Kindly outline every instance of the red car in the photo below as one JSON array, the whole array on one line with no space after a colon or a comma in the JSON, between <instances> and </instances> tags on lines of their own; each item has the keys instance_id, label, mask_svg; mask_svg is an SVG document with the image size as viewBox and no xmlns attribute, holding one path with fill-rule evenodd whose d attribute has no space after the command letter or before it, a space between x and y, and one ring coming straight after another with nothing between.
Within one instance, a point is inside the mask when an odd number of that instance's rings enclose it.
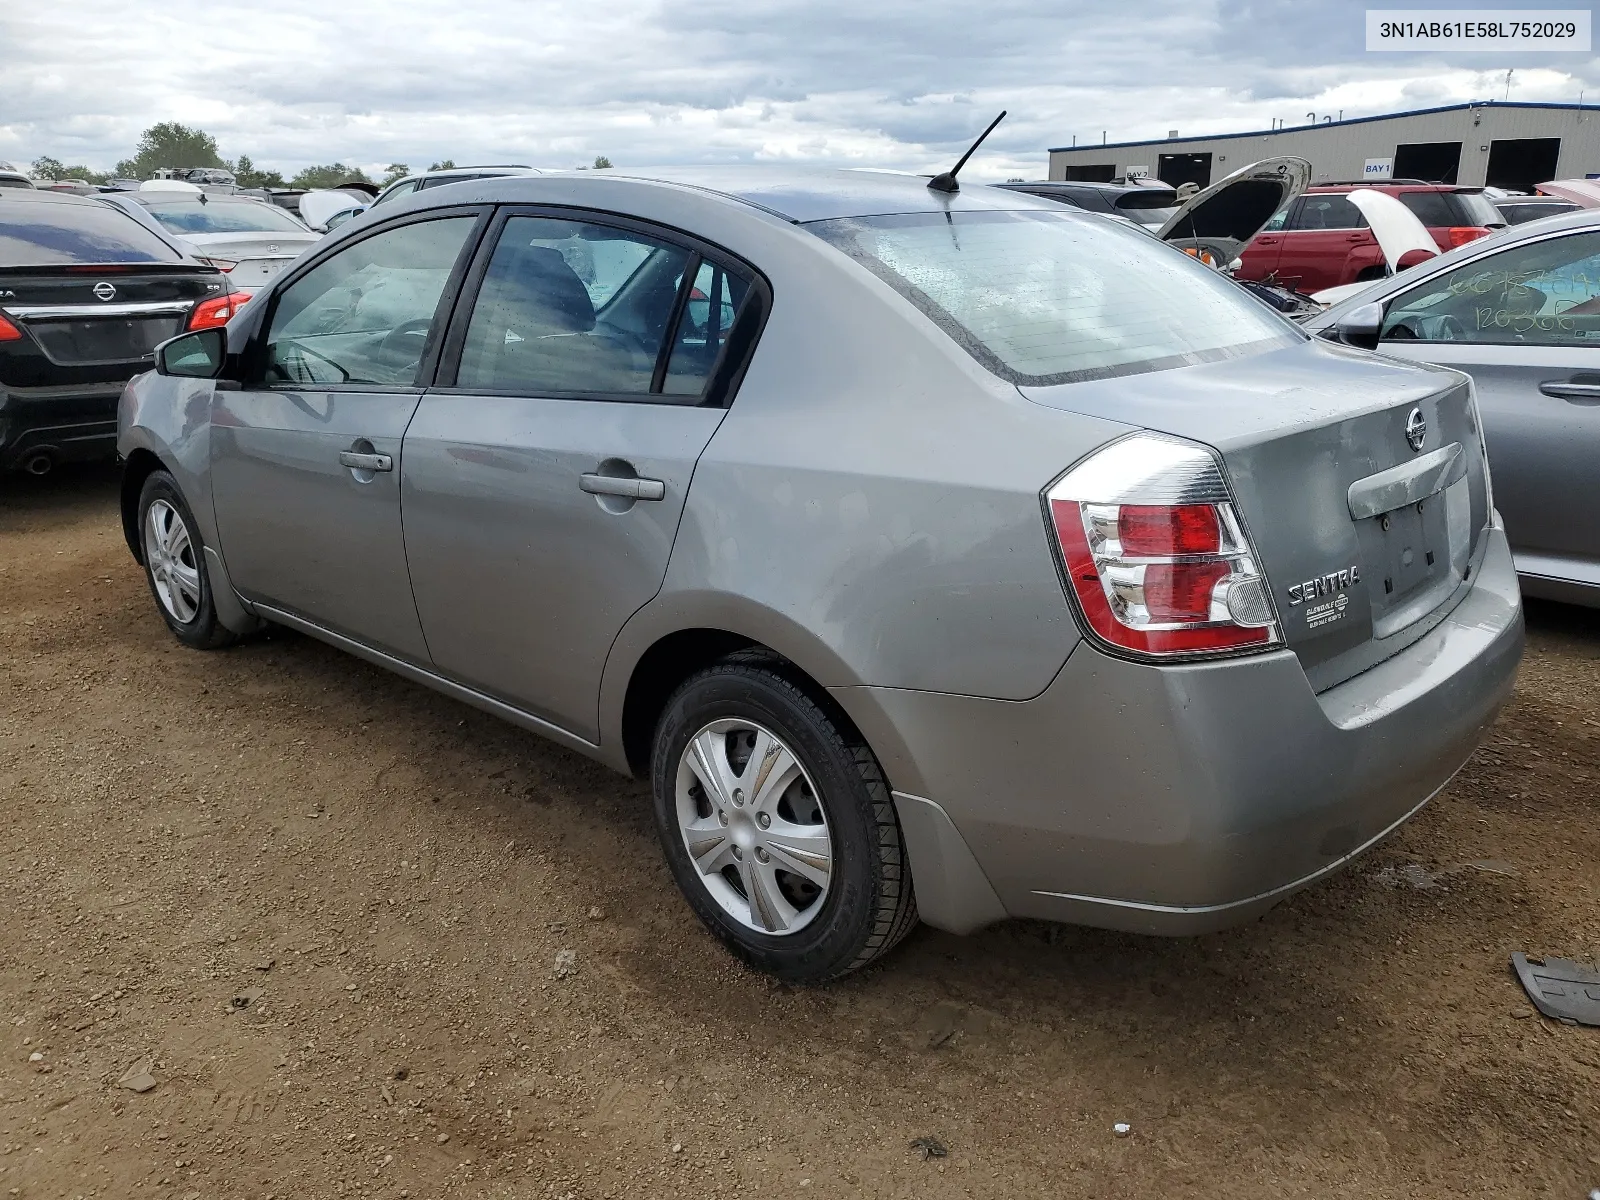
<instances>
[{"instance_id":1,"label":"red car","mask_svg":"<svg viewBox=\"0 0 1600 1200\"><path fill-rule=\"evenodd\" d=\"M1504 226L1507 221L1478 188L1404 181L1379 184L1322 184L1311 188L1267 224L1243 250L1235 277L1246 281L1275 283L1307 294L1361 280L1383 278L1387 273L1383 255L1361 212L1345 197L1358 187L1370 187L1396 197L1419 218L1443 252Z\"/></svg>"}]
</instances>

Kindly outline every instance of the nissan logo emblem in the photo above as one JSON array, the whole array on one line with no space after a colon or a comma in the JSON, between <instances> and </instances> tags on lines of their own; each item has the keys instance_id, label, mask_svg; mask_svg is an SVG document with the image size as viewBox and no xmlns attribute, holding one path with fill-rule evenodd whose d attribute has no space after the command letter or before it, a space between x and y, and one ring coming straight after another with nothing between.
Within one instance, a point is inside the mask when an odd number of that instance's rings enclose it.
<instances>
[{"instance_id":1,"label":"nissan logo emblem","mask_svg":"<svg viewBox=\"0 0 1600 1200\"><path fill-rule=\"evenodd\" d=\"M100 281L95 284L92 290L94 295L102 301L110 301L116 296L116 290L114 285L106 281Z\"/></svg>"},{"instance_id":2,"label":"nissan logo emblem","mask_svg":"<svg viewBox=\"0 0 1600 1200\"><path fill-rule=\"evenodd\" d=\"M1414 407L1411 411L1406 420L1404 429L1407 442L1413 452L1420 452L1426 439L1427 431L1427 423L1419 407Z\"/></svg>"}]
</instances>

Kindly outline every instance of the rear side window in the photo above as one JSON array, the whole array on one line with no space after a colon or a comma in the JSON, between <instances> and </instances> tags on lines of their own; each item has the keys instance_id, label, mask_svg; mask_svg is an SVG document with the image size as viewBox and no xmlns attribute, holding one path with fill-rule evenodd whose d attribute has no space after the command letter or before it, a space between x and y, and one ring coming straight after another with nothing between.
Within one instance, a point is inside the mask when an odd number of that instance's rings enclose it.
<instances>
[{"instance_id":1,"label":"rear side window","mask_svg":"<svg viewBox=\"0 0 1600 1200\"><path fill-rule=\"evenodd\" d=\"M374 200L374 204L389 201L412 193L419 188L420 180L409 180L397 184L382 194Z\"/></svg>"},{"instance_id":2,"label":"rear side window","mask_svg":"<svg viewBox=\"0 0 1600 1200\"><path fill-rule=\"evenodd\" d=\"M1343 195L1310 194L1303 196L1287 228L1292 231L1358 229L1367 227L1367 223L1361 212Z\"/></svg>"},{"instance_id":3,"label":"rear side window","mask_svg":"<svg viewBox=\"0 0 1600 1200\"><path fill-rule=\"evenodd\" d=\"M655 391L656 370L692 254L688 250L637 232L567 219L516 216L508 219L489 263L469 323L455 386L475 390L510 391L533 396L581 393L648 395Z\"/></svg>"},{"instance_id":4,"label":"rear side window","mask_svg":"<svg viewBox=\"0 0 1600 1200\"><path fill-rule=\"evenodd\" d=\"M750 287L750 280L709 261L702 261L683 307L662 390L673 395L698 395L702 393L723 350L738 312Z\"/></svg>"},{"instance_id":5,"label":"rear side window","mask_svg":"<svg viewBox=\"0 0 1600 1200\"><path fill-rule=\"evenodd\" d=\"M0 203L0 261L8 266L27 267L82 264L163 263L183 261L180 253L128 214L98 202L65 204L25 203Z\"/></svg>"},{"instance_id":6,"label":"rear side window","mask_svg":"<svg viewBox=\"0 0 1600 1200\"><path fill-rule=\"evenodd\" d=\"M1142 372L1233 357L1299 341L1305 336L1221 274L1124 224L1062 211L1021 211L926 213L816 222L807 227L865 266L925 313L993 373L1016 384L1044 385Z\"/></svg>"}]
</instances>

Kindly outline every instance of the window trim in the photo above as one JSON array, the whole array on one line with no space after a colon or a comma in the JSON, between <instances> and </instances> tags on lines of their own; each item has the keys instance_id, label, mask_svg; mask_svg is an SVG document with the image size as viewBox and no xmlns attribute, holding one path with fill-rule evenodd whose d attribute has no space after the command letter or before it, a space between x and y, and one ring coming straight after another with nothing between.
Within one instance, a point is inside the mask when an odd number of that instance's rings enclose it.
<instances>
[{"instance_id":1,"label":"window trim","mask_svg":"<svg viewBox=\"0 0 1600 1200\"><path fill-rule=\"evenodd\" d=\"M1542 232L1539 236L1515 240L1510 244L1488 248L1451 266L1449 270L1437 270L1422 280L1409 282L1409 286L1398 288L1382 299L1384 310L1384 323L1388 321L1392 308L1401 297L1416 291L1439 277L1469 268L1496 256L1552 240L1600 232L1600 225L1585 225L1566 229ZM1380 333L1378 344L1475 346L1482 347L1509 347L1526 346L1561 349L1581 349L1586 347L1578 343L1479 342L1456 339L1408 339L1383 338ZM1594 344L1600 347L1600 338ZM1330 324L1329 330L1336 328Z\"/></svg>"},{"instance_id":2,"label":"window trim","mask_svg":"<svg viewBox=\"0 0 1600 1200\"><path fill-rule=\"evenodd\" d=\"M440 349L470 264L474 261L493 210L483 205L464 205L421 210L402 214L321 248L273 281L271 298L262 308L249 342L241 355L241 388L253 391L297 391L417 394L426 389L437 367ZM331 383L312 386L267 382L264 377L267 341L281 297L289 288L334 256L366 240L412 224L465 217L477 218L465 239L436 306L427 341L411 384Z\"/></svg>"},{"instance_id":3,"label":"window trim","mask_svg":"<svg viewBox=\"0 0 1600 1200\"><path fill-rule=\"evenodd\" d=\"M428 389L442 394L666 405L682 407L730 407L752 358L771 307L771 287L764 274L743 258L684 230L621 213L555 204L508 204L498 206L477 246L471 266L459 290ZM493 255L508 222L515 217L540 217L608 227L639 234L686 251L688 260L653 373L650 393L626 393L547 389L462 387L456 382L472 313ZM670 394L660 391L680 318L702 260L751 278L751 285L700 394Z\"/></svg>"}]
</instances>

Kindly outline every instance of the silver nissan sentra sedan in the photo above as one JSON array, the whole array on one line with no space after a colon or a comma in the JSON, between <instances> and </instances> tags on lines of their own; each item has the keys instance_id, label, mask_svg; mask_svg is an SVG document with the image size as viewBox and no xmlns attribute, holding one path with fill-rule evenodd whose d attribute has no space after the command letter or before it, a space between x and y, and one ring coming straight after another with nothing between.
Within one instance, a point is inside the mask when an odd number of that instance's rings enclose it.
<instances>
[{"instance_id":1,"label":"silver nissan sentra sedan","mask_svg":"<svg viewBox=\"0 0 1600 1200\"><path fill-rule=\"evenodd\" d=\"M1175 935L1247 920L1361 853L1418 811L1460 768L1510 690L1524 639L1516 578L1491 495L1473 389L1463 374L1313 340L1214 271L1118 222L977 184L947 193L895 174L732 169L484 179L423 192L351 222L261 291L226 327L172 339L120 402L124 529L164 621L187 646L218 648L272 621L304 632L650 781L665 858L696 915L743 959L791 980L824 980L872 962L921 921L959 933L1016 915Z\"/></svg>"}]
</instances>

